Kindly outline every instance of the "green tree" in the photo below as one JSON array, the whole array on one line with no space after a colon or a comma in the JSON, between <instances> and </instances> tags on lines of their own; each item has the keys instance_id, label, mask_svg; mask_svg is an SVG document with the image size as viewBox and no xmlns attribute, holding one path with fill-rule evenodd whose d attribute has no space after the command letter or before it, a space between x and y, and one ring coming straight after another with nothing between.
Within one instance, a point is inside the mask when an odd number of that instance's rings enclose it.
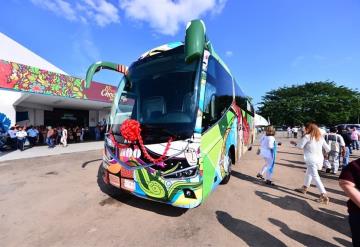
<instances>
[{"instance_id":1,"label":"green tree","mask_svg":"<svg viewBox=\"0 0 360 247\"><path fill-rule=\"evenodd\" d=\"M344 86L338 86L333 82L326 81L324 82L311 82L300 85L295 85L288 87L282 87L268 92L262 97L262 101L258 109L259 114L266 118L270 118L272 124L279 125L299 125L309 121L316 121L318 124L331 125L350 122L357 122L357 118L359 109L359 101L360 93Z\"/></svg>"}]
</instances>

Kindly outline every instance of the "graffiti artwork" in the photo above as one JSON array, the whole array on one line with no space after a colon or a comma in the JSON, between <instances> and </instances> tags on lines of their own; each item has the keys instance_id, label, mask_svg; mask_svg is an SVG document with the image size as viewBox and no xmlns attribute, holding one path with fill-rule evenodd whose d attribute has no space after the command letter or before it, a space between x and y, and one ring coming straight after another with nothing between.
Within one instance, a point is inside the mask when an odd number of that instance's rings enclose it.
<instances>
[{"instance_id":1,"label":"graffiti artwork","mask_svg":"<svg viewBox=\"0 0 360 247\"><path fill-rule=\"evenodd\" d=\"M232 166L240 156L238 150L246 150L253 142L253 121L254 113L241 107L249 103L243 93L234 86L235 81L229 70L212 48L210 41L195 40L206 33L202 21L193 21L188 26L185 43L177 42L166 44L146 52L126 70L115 97L110 117L109 131L106 135L103 162L99 169L105 184L110 188L116 187L140 197L169 204L177 207L192 208L201 204L220 183L225 184L230 180ZM97 68L101 67L113 70L120 65L98 62L89 68L86 81L90 81ZM234 95L238 96L241 105L237 105ZM194 44L203 44L195 48Z\"/></svg>"},{"instance_id":2,"label":"graffiti artwork","mask_svg":"<svg viewBox=\"0 0 360 247\"><path fill-rule=\"evenodd\" d=\"M0 60L0 88L31 93L42 94L82 99L97 100L97 101L112 102L114 96L116 92L116 87L95 82L93 83L91 89L84 88L84 80L74 77L52 72L29 66L17 63Z\"/></svg>"}]
</instances>

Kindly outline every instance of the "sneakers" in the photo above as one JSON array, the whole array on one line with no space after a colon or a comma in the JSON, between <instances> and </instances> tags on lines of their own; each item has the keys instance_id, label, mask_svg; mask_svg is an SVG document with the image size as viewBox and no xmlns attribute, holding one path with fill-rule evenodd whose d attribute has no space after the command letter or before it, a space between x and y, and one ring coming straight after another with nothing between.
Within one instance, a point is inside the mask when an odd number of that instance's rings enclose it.
<instances>
[{"instance_id":1,"label":"sneakers","mask_svg":"<svg viewBox=\"0 0 360 247\"><path fill-rule=\"evenodd\" d=\"M307 189L309 189L305 186L303 186L300 188L295 189L295 191L300 193L305 194L307 193Z\"/></svg>"},{"instance_id":2,"label":"sneakers","mask_svg":"<svg viewBox=\"0 0 360 247\"><path fill-rule=\"evenodd\" d=\"M329 197L325 194L321 194L318 200L317 201L317 202L327 205L329 202Z\"/></svg>"},{"instance_id":3,"label":"sneakers","mask_svg":"<svg viewBox=\"0 0 360 247\"><path fill-rule=\"evenodd\" d=\"M263 180L265 178L259 173L255 176L258 178Z\"/></svg>"}]
</instances>

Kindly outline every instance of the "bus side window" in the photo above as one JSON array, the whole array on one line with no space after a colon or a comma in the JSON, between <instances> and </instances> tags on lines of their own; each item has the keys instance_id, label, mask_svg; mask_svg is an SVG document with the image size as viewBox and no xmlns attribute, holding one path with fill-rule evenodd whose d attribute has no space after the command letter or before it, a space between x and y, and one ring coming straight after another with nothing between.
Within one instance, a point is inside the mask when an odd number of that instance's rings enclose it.
<instances>
[{"instance_id":1,"label":"bus side window","mask_svg":"<svg viewBox=\"0 0 360 247\"><path fill-rule=\"evenodd\" d=\"M215 100L216 89L211 83L207 83L205 89L204 106L203 119L202 123L203 127L203 131L205 131L213 124L215 119L216 119Z\"/></svg>"}]
</instances>

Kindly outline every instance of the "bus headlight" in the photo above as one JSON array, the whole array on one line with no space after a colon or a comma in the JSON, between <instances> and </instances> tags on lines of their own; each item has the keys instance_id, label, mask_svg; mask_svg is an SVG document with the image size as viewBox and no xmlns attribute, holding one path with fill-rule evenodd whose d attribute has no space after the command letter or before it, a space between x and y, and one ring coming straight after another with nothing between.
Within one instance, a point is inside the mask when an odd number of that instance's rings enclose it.
<instances>
[{"instance_id":1,"label":"bus headlight","mask_svg":"<svg viewBox=\"0 0 360 247\"><path fill-rule=\"evenodd\" d=\"M186 178L192 177L196 175L197 175L198 171L198 167L196 164L195 166L191 166L183 169L177 170L168 174L162 176L166 179L177 178L175 179Z\"/></svg>"}]
</instances>

